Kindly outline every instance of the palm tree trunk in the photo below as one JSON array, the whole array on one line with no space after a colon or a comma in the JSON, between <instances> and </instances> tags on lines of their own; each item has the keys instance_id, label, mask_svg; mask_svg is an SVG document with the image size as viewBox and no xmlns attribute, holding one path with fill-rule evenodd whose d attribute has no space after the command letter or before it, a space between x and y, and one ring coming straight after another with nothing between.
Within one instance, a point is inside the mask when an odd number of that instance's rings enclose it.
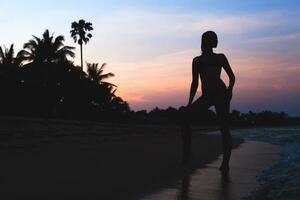
<instances>
[{"instance_id":1,"label":"palm tree trunk","mask_svg":"<svg viewBox=\"0 0 300 200\"><path fill-rule=\"evenodd\" d=\"M81 69L83 72L83 53L82 44L80 44L81 58Z\"/></svg>"}]
</instances>

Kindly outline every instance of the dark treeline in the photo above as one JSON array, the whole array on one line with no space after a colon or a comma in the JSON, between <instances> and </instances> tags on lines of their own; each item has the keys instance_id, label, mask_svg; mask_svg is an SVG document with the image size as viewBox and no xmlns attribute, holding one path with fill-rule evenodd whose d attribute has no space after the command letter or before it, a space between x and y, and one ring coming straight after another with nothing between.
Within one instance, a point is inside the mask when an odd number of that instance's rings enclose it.
<instances>
[{"instance_id":1,"label":"dark treeline","mask_svg":"<svg viewBox=\"0 0 300 200\"><path fill-rule=\"evenodd\" d=\"M82 119L106 121L107 120L121 120L126 114L130 110L128 104L115 94L117 87L113 84L105 80L115 75L111 73L104 73L105 63L100 66L96 63L87 63L87 73L81 70L81 67L74 65L70 59L75 57L74 47L64 46L64 38L62 35L55 37L46 30L41 38L35 36L23 45L23 49L15 55L13 44L8 48L0 48L0 89L1 93L0 104L0 115L7 115L25 116L36 117L45 117L69 119Z\"/></svg>"},{"instance_id":2,"label":"dark treeline","mask_svg":"<svg viewBox=\"0 0 300 200\"><path fill-rule=\"evenodd\" d=\"M289 117L286 113L282 112L278 112L266 111L256 113L251 111L247 113L242 113L236 110L232 110L230 114L230 124L233 126L271 126L294 125L300 125L300 118L295 118ZM131 112L131 121L142 123L157 124L178 124L179 120L180 111L182 107L178 109L171 107L166 109L162 109L156 108L148 112L145 110L135 112ZM195 112L193 118L192 124L197 125L212 125L214 126L218 124L218 120L215 112L211 110L208 110L204 112Z\"/></svg>"}]
</instances>

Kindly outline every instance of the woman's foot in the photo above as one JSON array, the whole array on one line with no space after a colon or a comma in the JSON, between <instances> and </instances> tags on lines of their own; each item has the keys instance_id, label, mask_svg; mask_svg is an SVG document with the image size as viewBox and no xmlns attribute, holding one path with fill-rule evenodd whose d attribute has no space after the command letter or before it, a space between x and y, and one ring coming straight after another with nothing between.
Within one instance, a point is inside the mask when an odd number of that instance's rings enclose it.
<instances>
[{"instance_id":1,"label":"woman's foot","mask_svg":"<svg viewBox=\"0 0 300 200\"><path fill-rule=\"evenodd\" d=\"M219 169L220 170L222 174L228 174L230 169L228 164L222 164Z\"/></svg>"}]
</instances>

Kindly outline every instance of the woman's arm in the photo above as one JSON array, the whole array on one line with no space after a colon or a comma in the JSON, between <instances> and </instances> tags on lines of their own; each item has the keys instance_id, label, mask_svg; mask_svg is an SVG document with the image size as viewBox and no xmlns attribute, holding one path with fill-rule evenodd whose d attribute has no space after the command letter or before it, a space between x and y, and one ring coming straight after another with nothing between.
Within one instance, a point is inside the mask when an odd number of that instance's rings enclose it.
<instances>
[{"instance_id":1,"label":"woman's arm","mask_svg":"<svg viewBox=\"0 0 300 200\"><path fill-rule=\"evenodd\" d=\"M198 87L198 83L199 75L195 59L197 58L195 58L193 59L192 68L192 81L190 91L190 93L188 105L189 107L192 103Z\"/></svg>"},{"instance_id":2,"label":"woman's arm","mask_svg":"<svg viewBox=\"0 0 300 200\"><path fill-rule=\"evenodd\" d=\"M223 53L222 55L222 65L225 71L229 78L229 83L228 90L232 91L235 83L235 76L229 63L225 55Z\"/></svg>"},{"instance_id":3,"label":"woman's arm","mask_svg":"<svg viewBox=\"0 0 300 200\"><path fill-rule=\"evenodd\" d=\"M225 55L223 53L222 55L222 65L225 71L229 78L229 85L227 89L227 96L230 101L232 98L232 93L235 82L235 76L229 63Z\"/></svg>"}]
</instances>

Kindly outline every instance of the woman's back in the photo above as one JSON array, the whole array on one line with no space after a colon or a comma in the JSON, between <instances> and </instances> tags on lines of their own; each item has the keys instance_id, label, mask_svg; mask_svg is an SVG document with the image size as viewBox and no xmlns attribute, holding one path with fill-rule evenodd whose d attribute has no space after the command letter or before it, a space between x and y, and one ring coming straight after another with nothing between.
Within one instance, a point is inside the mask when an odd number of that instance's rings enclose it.
<instances>
[{"instance_id":1,"label":"woman's back","mask_svg":"<svg viewBox=\"0 0 300 200\"><path fill-rule=\"evenodd\" d=\"M209 54L204 54L195 58L194 61L194 65L196 65L196 67L200 76L202 87L202 93L205 94L209 95L210 94L214 94L220 91L221 90L226 89L226 87L224 83L221 79L222 61L223 54L219 54L211 53Z\"/></svg>"}]
</instances>

